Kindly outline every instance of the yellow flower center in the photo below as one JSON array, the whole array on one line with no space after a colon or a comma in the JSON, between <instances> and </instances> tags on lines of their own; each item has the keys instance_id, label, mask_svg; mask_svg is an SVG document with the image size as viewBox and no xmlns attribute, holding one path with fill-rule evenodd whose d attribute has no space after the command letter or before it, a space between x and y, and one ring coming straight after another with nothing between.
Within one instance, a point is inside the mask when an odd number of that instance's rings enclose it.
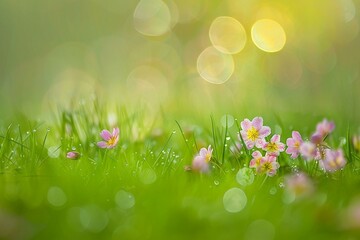
<instances>
[{"instance_id":1,"label":"yellow flower center","mask_svg":"<svg viewBox=\"0 0 360 240\"><path fill-rule=\"evenodd\" d=\"M267 162L265 163L264 163L262 167L264 172L267 172L271 170L272 168L272 167L271 163Z\"/></svg>"},{"instance_id":2,"label":"yellow flower center","mask_svg":"<svg viewBox=\"0 0 360 240\"><path fill-rule=\"evenodd\" d=\"M252 127L247 131L247 135L248 139L253 140L251 141L255 141L257 138L258 140L259 134L258 130L253 127Z\"/></svg>"},{"instance_id":3,"label":"yellow flower center","mask_svg":"<svg viewBox=\"0 0 360 240\"><path fill-rule=\"evenodd\" d=\"M209 162L212 156L212 155L209 151L206 155L206 162Z\"/></svg>"},{"instance_id":4,"label":"yellow flower center","mask_svg":"<svg viewBox=\"0 0 360 240\"><path fill-rule=\"evenodd\" d=\"M297 140L294 144L294 148L299 149L300 149L300 142L298 141Z\"/></svg>"},{"instance_id":5,"label":"yellow flower center","mask_svg":"<svg viewBox=\"0 0 360 240\"><path fill-rule=\"evenodd\" d=\"M267 147L267 151L270 152L274 152L278 151L278 145L277 147L276 143L268 143Z\"/></svg>"},{"instance_id":6,"label":"yellow flower center","mask_svg":"<svg viewBox=\"0 0 360 240\"><path fill-rule=\"evenodd\" d=\"M113 146L114 145L116 141L116 136L115 138L114 136L110 138L107 143L108 146Z\"/></svg>"}]
</instances>

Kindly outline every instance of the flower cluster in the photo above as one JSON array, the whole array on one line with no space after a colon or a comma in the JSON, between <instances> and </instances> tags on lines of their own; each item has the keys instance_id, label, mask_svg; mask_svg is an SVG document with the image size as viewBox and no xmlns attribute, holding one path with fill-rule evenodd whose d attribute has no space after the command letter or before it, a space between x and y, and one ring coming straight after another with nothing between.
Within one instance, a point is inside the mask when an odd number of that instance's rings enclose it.
<instances>
[{"instance_id":1,"label":"flower cluster","mask_svg":"<svg viewBox=\"0 0 360 240\"><path fill-rule=\"evenodd\" d=\"M242 130L240 132L239 137L243 139L247 149L251 150L251 149L255 148L259 149L252 153L253 158L250 162L249 167L251 168L255 168L257 172L261 174L263 173L269 176L274 176L281 165L276 161L279 154L285 150L285 144L280 141L280 135L276 134L272 136L268 143L266 139L271 133L271 129L267 126L263 126L263 119L260 117L255 117L252 121L245 119L241 122L241 126ZM263 156L260 150L265 151L265 155Z\"/></svg>"},{"instance_id":2,"label":"flower cluster","mask_svg":"<svg viewBox=\"0 0 360 240\"><path fill-rule=\"evenodd\" d=\"M299 155L304 159L308 161L314 160L319 161L320 167L327 171L337 171L345 166L346 162L342 149L334 150L330 149L325 140L332 132L335 128L334 122L325 119L321 122L316 125L316 130L311 136L310 141L303 141L303 140L299 132L295 131L292 132L292 138L288 138L286 142L288 146L285 153L290 154L290 158L296 159Z\"/></svg>"}]
</instances>

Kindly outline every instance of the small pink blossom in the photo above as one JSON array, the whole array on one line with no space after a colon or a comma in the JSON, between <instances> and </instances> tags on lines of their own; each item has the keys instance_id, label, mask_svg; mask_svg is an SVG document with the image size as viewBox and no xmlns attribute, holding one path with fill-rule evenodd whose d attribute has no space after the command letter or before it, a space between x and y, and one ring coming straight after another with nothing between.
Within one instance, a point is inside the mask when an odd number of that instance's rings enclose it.
<instances>
[{"instance_id":1,"label":"small pink blossom","mask_svg":"<svg viewBox=\"0 0 360 240\"><path fill-rule=\"evenodd\" d=\"M251 168L258 168L260 165L260 163L263 158L262 154L258 151L256 151L252 153L252 156L254 158L250 161L249 166Z\"/></svg>"},{"instance_id":2,"label":"small pink blossom","mask_svg":"<svg viewBox=\"0 0 360 240\"><path fill-rule=\"evenodd\" d=\"M296 198L299 197L304 197L309 195L313 193L314 191L314 187L313 183L309 177L306 174L302 173L299 173L285 177L285 188L287 193L290 194Z\"/></svg>"},{"instance_id":3,"label":"small pink blossom","mask_svg":"<svg viewBox=\"0 0 360 240\"><path fill-rule=\"evenodd\" d=\"M80 153L79 153L75 151L71 151L67 153L66 157L69 159L76 160L80 158Z\"/></svg>"},{"instance_id":4,"label":"small pink blossom","mask_svg":"<svg viewBox=\"0 0 360 240\"><path fill-rule=\"evenodd\" d=\"M265 141L265 137L269 136L271 132L271 129L267 126L263 126L263 119L260 117L256 117L251 121L247 118L241 122L241 126L242 130L241 129L240 133L244 141L247 148L252 149L255 145L258 149L262 147Z\"/></svg>"},{"instance_id":5,"label":"small pink blossom","mask_svg":"<svg viewBox=\"0 0 360 240\"><path fill-rule=\"evenodd\" d=\"M335 125L333 121L329 121L326 119L323 120L323 121L317 124L316 131L311 137L311 141L316 144L320 144L326 137L328 135L335 129Z\"/></svg>"},{"instance_id":6,"label":"small pink blossom","mask_svg":"<svg viewBox=\"0 0 360 240\"><path fill-rule=\"evenodd\" d=\"M329 149L325 149L325 158L324 160L323 158L322 165L326 171L330 171L330 172L339 170L339 169L343 168L346 164L346 160L343 153L342 149L334 150Z\"/></svg>"},{"instance_id":7,"label":"small pink blossom","mask_svg":"<svg viewBox=\"0 0 360 240\"><path fill-rule=\"evenodd\" d=\"M291 158L295 159L296 158L299 156L300 152L300 147L303 142L302 138L299 132L297 131L293 131L292 134L292 138L288 138L286 142L286 143L288 147L286 150L287 155L288 154L291 154Z\"/></svg>"},{"instance_id":8,"label":"small pink blossom","mask_svg":"<svg viewBox=\"0 0 360 240\"><path fill-rule=\"evenodd\" d=\"M257 168L257 172L260 173L265 173L269 176L271 177L275 175L277 171L277 170L280 166L278 162L276 161L276 157L272 155L267 155L260 160L260 164Z\"/></svg>"},{"instance_id":9,"label":"small pink blossom","mask_svg":"<svg viewBox=\"0 0 360 240\"><path fill-rule=\"evenodd\" d=\"M309 160L319 159L319 150L315 144L307 141L308 142L303 142L300 146L300 147L299 151L302 157L306 160L311 161Z\"/></svg>"},{"instance_id":10,"label":"small pink blossom","mask_svg":"<svg viewBox=\"0 0 360 240\"><path fill-rule=\"evenodd\" d=\"M271 138L270 142L266 142L263 146L262 148L266 151L268 155L272 155L277 156L282 152L285 150L285 144L280 142L280 135L276 134Z\"/></svg>"},{"instance_id":11,"label":"small pink blossom","mask_svg":"<svg viewBox=\"0 0 360 240\"><path fill-rule=\"evenodd\" d=\"M195 171L201 172L204 173L209 172L210 168L209 165L210 159L211 161L212 155L213 150L210 145L207 150L206 148L201 148L198 155L193 159L192 165L192 169Z\"/></svg>"},{"instance_id":12,"label":"small pink blossom","mask_svg":"<svg viewBox=\"0 0 360 240\"><path fill-rule=\"evenodd\" d=\"M119 128L113 128L113 130L111 134L108 130L102 130L102 133L101 131L100 135L104 141L101 141L97 143L98 147L102 148L106 148L110 149L115 147L118 143L119 139Z\"/></svg>"}]
</instances>

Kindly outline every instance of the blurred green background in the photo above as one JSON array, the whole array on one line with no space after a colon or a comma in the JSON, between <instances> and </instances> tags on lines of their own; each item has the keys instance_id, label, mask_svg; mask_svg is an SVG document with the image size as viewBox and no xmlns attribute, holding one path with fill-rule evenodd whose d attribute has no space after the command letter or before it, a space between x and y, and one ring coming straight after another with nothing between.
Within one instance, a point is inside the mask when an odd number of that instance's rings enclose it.
<instances>
[{"instance_id":1,"label":"blurred green background","mask_svg":"<svg viewBox=\"0 0 360 240\"><path fill-rule=\"evenodd\" d=\"M133 106L144 105L155 112L161 107L165 112L187 114L235 111L245 113L275 112L279 114L286 113L309 113L318 115L339 116L353 122L360 120L360 113L357 109L360 102L359 66L360 54L358 1L346 0L294 1L279 0L275 1L221 0L215 1L195 0L176 0L162 1L154 0L132 1L110 0L68 0L56 1L38 0L26 1L0 0L0 88L1 112L8 113L13 109L30 114L47 114L56 105L69 106L71 102L94 95L113 103ZM218 16L229 16L240 22L247 33L245 47L233 56L234 68L230 78L224 84L213 84L206 81L200 76L197 61L200 54L212 44L209 37L209 27ZM271 19L279 23L286 35L286 43L279 51L271 53L263 51L254 44L251 34L252 25L259 19ZM222 75L214 70L214 66L204 66L221 80ZM233 31L230 25L228 32Z\"/></svg>"}]
</instances>

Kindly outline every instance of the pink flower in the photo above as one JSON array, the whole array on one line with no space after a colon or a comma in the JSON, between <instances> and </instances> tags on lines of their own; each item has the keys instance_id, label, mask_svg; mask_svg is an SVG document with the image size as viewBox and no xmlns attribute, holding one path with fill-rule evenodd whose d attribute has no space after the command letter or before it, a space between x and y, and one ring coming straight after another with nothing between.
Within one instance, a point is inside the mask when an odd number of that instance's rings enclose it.
<instances>
[{"instance_id":1,"label":"pink flower","mask_svg":"<svg viewBox=\"0 0 360 240\"><path fill-rule=\"evenodd\" d=\"M278 156L279 154L285 150L285 144L280 142L280 135L276 134L271 138L270 142L266 142L263 146L263 150L267 151L267 154L270 155Z\"/></svg>"},{"instance_id":2,"label":"pink flower","mask_svg":"<svg viewBox=\"0 0 360 240\"><path fill-rule=\"evenodd\" d=\"M275 175L277 171L277 170L280 166L278 162L276 161L276 157L272 155L267 155L260 160L260 164L257 169L257 172L260 173L265 173L269 176L271 177Z\"/></svg>"},{"instance_id":3,"label":"pink flower","mask_svg":"<svg viewBox=\"0 0 360 240\"><path fill-rule=\"evenodd\" d=\"M267 126L263 126L263 119L260 117L256 117L251 121L248 119L243 119L245 120L241 122L242 131L241 129L240 133L248 149L252 149L255 145L258 149L262 147L265 141L264 138L271 134L271 129Z\"/></svg>"},{"instance_id":4,"label":"pink flower","mask_svg":"<svg viewBox=\"0 0 360 240\"><path fill-rule=\"evenodd\" d=\"M308 160L319 159L320 157L319 150L315 144L307 141L308 142L303 142L300 146L299 151L301 155L304 159L310 161Z\"/></svg>"},{"instance_id":5,"label":"pink flower","mask_svg":"<svg viewBox=\"0 0 360 240\"><path fill-rule=\"evenodd\" d=\"M326 171L336 171L342 168L346 165L346 160L341 149L337 150L325 149L325 159L322 161L322 165Z\"/></svg>"},{"instance_id":6,"label":"pink flower","mask_svg":"<svg viewBox=\"0 0 360 240\"><path fill-rule=\"evenodd\" d=\"M297 131L293 131L292 134L292 138L288 138L286 142L286 143L288 147L286 150L287 155L288 154L291 154L291 158L295 159L296 158L299 156L300 152L300 147L303 142L302 138L299 132Z\"/></svg>"},{"instance_id":7,"label":"pink flower","mask_svg":"<svg viewBox=\"0 0 360 240\"><path fill-rule=\"evenodd\" d=\"M119 128L113 128L113 130L111 134L108 130L102 130L102 132L100 134L104 141L101 141L97 143L98 147L102 148L106 148L110 149L115 147L117 144L119 140Z\"/></svg>"},{"instance_id":8,"label":"pink flower","mask_svg":"<svg viewBox=\"0 0 360 240\"><path fill-rule=\"evenodd\" d=\"M317 124L316 131L311 137L311 141L316 144L318 144L322 142L326 136L330 134L335 128L335 125L333 121L329 121L326 119L323 120L323 121Z\"/></svg>"},{"instance_id":9,"label":"pink flower","mask_svg":"<svg viewBox=\"0 0 360 240\"><path fill-rule=\"evenodd\" d=\"M76 160L80 158L80 153L79 153L75 151L71 151L67 153L66 157L69 159Z\"/></svg>"},{"instance_id":10,"label":"pink flower","mask_svg":"<svg viewBox=\"0 0 360 240\"><path fill-rule=\"evenodd\" d=\"M311 180L306 174L302 173L297 173L299 174L292 175L285 177L285 188L287 192L295 197L300 197L307 196L314 192L314 186Z\"/></svg>"},{"instance_id":11,"label":"pink flower","mask_svg":"<svg viewBox=\"0 0 360 240\"><path fill-rule=\"evenodd\" d=\"M213 150L210 145L208 148L209 149L203 148L201 148L198 155L194 157L192 164L192 168L194 171L198 171L204 173L209 172L210 168L209 167L209 163L211 159Z\"/></svg>"},{"instance_id":12,"label":"pink flower","mask_svg":"<svg viewBox=\"0 0 360 240\"><path fill-rule=\"evenodd\" d=\"M260 163L263 158L262 154L258 151L256 151L252 153L253 159L250 161L249 166L251 168L258 168L260 165Z\"/></svg>"}]
</instances>

